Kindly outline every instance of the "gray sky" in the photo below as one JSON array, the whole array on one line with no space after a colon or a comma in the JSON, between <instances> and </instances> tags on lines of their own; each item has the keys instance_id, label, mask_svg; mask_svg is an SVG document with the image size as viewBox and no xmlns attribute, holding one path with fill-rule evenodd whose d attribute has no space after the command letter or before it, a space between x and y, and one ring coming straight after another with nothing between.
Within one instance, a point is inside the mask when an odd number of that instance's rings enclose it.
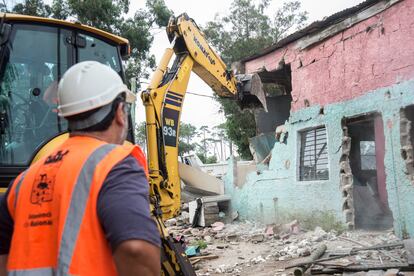
<instances>
[{"instance_id":1,"label":"gray sky","mask_svg":"<svg viewBox=\"0 0 414 276\"><path fill-rule=\"evenodd\" d=\"M224 122L224 115L218 113L219 105L214 99L187 94L184 102L181 120L199 127L203 125L207 125L211 128ZM227 14L233 0L210 0L206 1L196 0L164 0L167 6L172 9L175 15L185 12L196 21L199 25L203 26L207 22L213 20L216 14L223 15ZM309 13L308 24L321 19L344 9L354 6L364 0L300 0L302 4L302 9ZM167 37L164 30L158 29L154 31L155 36L151 51L155 56L158 61L169 44ZM200 79L194 74L192 74L187 91L209 96L213 96L212 90ZM131 16L137 9L145 7L145 0L131 0L130 12ZM283 4L284 0L272 0L268 15L272 16L274 11ZM142 121L145 119L143 106L138 99L137 108L137 120ZM23 0L6 0L9 6L10 6ZM53 0L44 0L44 2L50 4ZM141 87L145 88L146 84L144 82Z\"/></svg>"},{"instance_id":2,"label":"gray sky","mask_svg":"<svg viewBox=\"0 0 414 276\"><path fill-rule=\"evenodd\" d=\"M207 125L211 128L224 122L224 116L218 113L219 105L214 99L187 94L184 103L181 119L183 122L190 123L198 127L203 125ZM187 1L188 0L165 0L166 5L177 15L185 12L196 21L199 25L203 25L207 22L213 20L216 14L226 14L229 10L232 0ZM308 23L321 19L342 10L359 4L363 0L301 0L302 4L302 9L308 11L309 15ZM151 51L156 57L158 61L169 44L165 31L161 30L157 30L153 32L156 33L153 45ZM212 96L213 92L205 83L194 74L191 75L188 91L205 95ZM142 0L138 1L131 0L131 12L139 8L144 7L146 1ZM283 1L273 0L269 10L274 11L283 4ZM140 121L144 120L143 106L138 103L137 118Z\"/></svg>"}]
</instances>

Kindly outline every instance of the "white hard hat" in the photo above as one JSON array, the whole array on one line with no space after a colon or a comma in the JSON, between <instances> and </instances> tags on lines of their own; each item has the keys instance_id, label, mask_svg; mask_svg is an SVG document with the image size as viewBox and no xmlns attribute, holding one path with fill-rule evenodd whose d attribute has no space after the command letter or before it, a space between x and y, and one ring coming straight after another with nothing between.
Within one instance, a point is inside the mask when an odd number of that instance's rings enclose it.
<instances>
[{"instance_id":1,"label":"white hard hat","mask_svg":"<svg viewBox=\"0 0 414 276\"><path fill-rule=\"evenodd\" d=\"M110 103L120 94L124 92L126 96L126 102L131 103L135 102L136 97L127 87L122 81L121 77L110 67L95 61L85 61L74 65L65 72L59 83L57 92L59 105L58 108L59 116L68 117L79 114L102 107Z\"/></svg>"}]
</instances>

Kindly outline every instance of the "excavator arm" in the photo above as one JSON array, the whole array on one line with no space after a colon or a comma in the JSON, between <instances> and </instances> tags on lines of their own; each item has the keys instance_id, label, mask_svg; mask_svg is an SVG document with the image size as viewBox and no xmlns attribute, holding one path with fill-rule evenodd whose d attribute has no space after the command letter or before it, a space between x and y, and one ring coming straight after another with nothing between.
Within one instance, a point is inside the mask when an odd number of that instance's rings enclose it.
<instances>
[{"instance_id":1,"label":"excavator arm","mask_svg":"<svg viewBox=\"0 0 414 276\"><path fill-rule=\"evenodd\" d=\"M192 70L195 73L210 86L212 90L220 96L225 97L232 97L237 96L237 87L238 83L232 72L226 68L227 66L216 52L210 47L203 34L194 21L185 14L183 14L176 18L172 18L167 28L167 35L172 43L175 39L174 49L175 53L187 52L194 62Z\"/></svg>"},{"instance_id":2,"label":"excavator arm","mask_svg":"<svg viewBox=\"0 0 414 276\"><path fill-rule=\"evenodd\" d=\"M142 94L142 98L146 112L148 156L151 182L151 195L158 199L160 209L163 219L167 219L176 216L180 209L180 180L178 172L178 136L181 111L191 73L194 72L202 79L221 97L227 97L238 98L240 83L215 51L208 44L203 34L194 21L185 14L171 18L167 28L167 34L172 44L172 48L167 48L147 89ZM175 59L170 69L167 67L175 53Z\"/></svg>"},{"instance_id":3,"label":"excavator arm","mask_svg":"<svg viewBox=\"0 0 414 276\"><path fill-rule=\"evenodd\" d=\"M162 237L164 250L163 269L164 273L170 275L195 275L180 245L171 237L167 233L162 222L179 214L180 210L181 188L178 170L178 138L181 112L191 72L195 72L203 80L221 97L231 97L244 104L249 101L257 102L256 97L250 94L251 87L250 82L251 78L244 76L238 80L215 51L209 46L203 34L194 21L185 14L176 17L172 17L167 27L167 32L172 48L167 48L154 74L148 87L141 95L146 114L146 128L150 183L150 194L153 213L156 218ZM171 68L167 67L175 54L175 58Z\"/></svg>"}]
</instances>

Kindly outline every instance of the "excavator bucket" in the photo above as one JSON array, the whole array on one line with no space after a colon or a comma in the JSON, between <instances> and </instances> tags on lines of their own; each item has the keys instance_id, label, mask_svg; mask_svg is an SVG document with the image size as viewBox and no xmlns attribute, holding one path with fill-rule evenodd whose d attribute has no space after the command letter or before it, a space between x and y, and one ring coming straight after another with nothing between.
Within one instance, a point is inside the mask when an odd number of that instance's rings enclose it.
<instances>
[{"instance_id":1,"label":"excavator bucket","mask_svg":"<svg viewBox=\"0 0 414 276\"><path fill-rule=\"evenodd\" d=\"M242 109L254 109L263 108L267 112L266 98L266 94L260 76L256 73L252 74L239 74L235 76L238 81L238 103Z\"/></svg>"}]
</instances>

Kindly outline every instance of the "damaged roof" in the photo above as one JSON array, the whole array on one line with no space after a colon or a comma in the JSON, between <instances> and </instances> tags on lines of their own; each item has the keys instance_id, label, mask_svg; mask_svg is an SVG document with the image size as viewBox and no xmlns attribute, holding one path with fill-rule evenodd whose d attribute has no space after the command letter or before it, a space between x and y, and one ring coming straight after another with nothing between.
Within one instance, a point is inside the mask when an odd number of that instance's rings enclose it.
<instances>
[{"instance_id":1,"label":"damaged roof","mask_svg":"<svg viewBox=\"0 0 414 276\"><path fill-rule=\"evenodd\" d=\"M297 40L305 36L313 34L323 30L330 26L340 22L355 14L376 4L385 0L367 0L353 7L343 10L332 15L328 17L321 21L316 21L312 23L303 29L293 33L281 40L270 46L266 48L261 52L245 58L240 61L246 62L265 55L276 50L285 46L292 42Z\"/></svg>"}]
</instances>

